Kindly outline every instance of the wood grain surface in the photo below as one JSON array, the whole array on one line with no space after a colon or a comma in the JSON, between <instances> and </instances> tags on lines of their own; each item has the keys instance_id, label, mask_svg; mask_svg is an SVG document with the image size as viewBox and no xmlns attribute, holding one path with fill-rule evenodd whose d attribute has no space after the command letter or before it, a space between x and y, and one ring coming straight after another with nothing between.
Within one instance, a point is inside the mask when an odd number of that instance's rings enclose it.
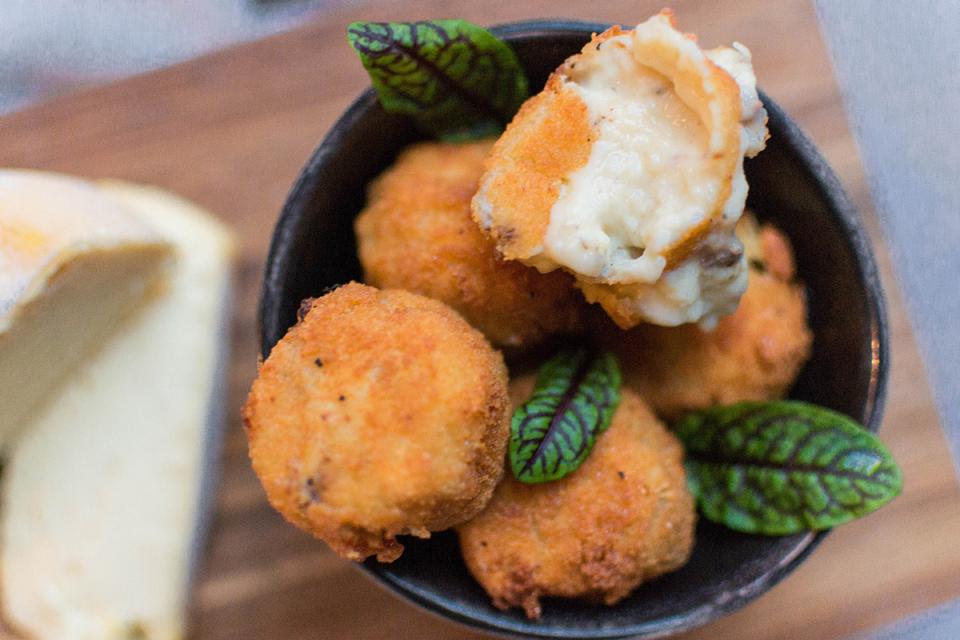
<instances>
[{"instance_id":1,"label":"wood grain surface","mask_svg":"<svg viewBox=\"0 0 960 640\"><path fill-rule=\"evenodd\" d=\"M257 351L255 314L262 268L274 220L299 169L337 116L368 81L346 44L344 29L349 20L461 17L483 24L548 15L633 24L658 10L664 1L490 0L486 2L407 0L401 2L349 3L300 30L209 56L166 70L67 96L0 119L0 165L59 170L92 177L116 177L156 184L195 200L234 226L242 244L233 327L234 343L230 385L230 422L212 537L191 601L191 638L210 640L467 639L482 636L417 610L391 596L314 540L285 523L269 507L249 466L238 411L255 371ZM802 567L761 599L725 619L683 637L720 639L841 638L960 595L960 494L914 342L879 239L859 162L812 9L806 1L725 0L710 2L677 1L674 5L683 29L696 32L708 47L737 39L751 47L760 84L806 128L839 173L871 229L883 267L891 313L894 364L882 434L904 468L906 489L898 500L876 514L836 530Z\"/></svg>"}]
</instances>

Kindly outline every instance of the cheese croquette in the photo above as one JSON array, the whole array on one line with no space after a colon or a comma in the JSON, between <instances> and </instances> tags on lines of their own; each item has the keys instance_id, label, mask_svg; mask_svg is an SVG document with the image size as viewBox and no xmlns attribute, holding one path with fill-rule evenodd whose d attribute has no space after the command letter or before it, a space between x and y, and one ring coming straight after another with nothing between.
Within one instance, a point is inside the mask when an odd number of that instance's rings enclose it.
<instances>
[{"instance_id":1,"label":"cheese croquette","mask_svg":"<svg viewBox=\"0 0 960 640\"><path fill-rule=\"evenodd\" d=\"M599 303L619 326L626 329L642 321L669 326L692 322L711 323L734 310L746 284L746 261L733 229L743 211L747 193L742 161L764 149L767 117L757 93L749 50L741 45L702 51L694 37L676 30L671 12L665 11L627 32L616 26L595 37L551 75L543 91L526 102L495 145L472 205L473 217L494 240L502 256L537 267L542 273L562 269L572 273L588 301Z\"/></svg>"},{"instance_id":2,"label":"cheese croquette","mask_svg":"<svg viewBox=\"0 0 960 640\"><path fill-rule=\"evenodd\" d=\"M394 561L404 549L395 537L408 534L423 538L471 518L485 506L501 476L509 431L507 373L501 355L454 311L438 301L400 290L383 291L353 282L303 305L299 322L280 340L262 366L243 410L252 464L273 507L292 523L323 540L341 556L358 561L374 555L382 562Z\"/></svg>"},{"instance_id":3,"label":"cheese croquette","mask_svg":"<svg viewBox=\"0 0 960 640\"><path fill-rule=\"evenodd\" d=\"M614 605L642 583L682 566L689 558L694 541L695 520L694 501L686 486L682 445L657 419L637 395L625 389L609 429L598 437L595 448L579 469L559 481L531 485L518 482L508 471L487 508L477 517L458 528L461 549L468 568L499 608L522 607L530 619L540 617L540 598L551 596L585 598Z\"/></svg>"},{"instance_id":4,"label":"cheese croquette","mask_svg":"<svg viewBox=\"0 0 960 640\"><path fill-rule=\"evenodd\" d=\"M747 400L770 400L783 398L811 353L812 334L807 324L805 295L802 286L794 281L795 269L789 240L769 224L758 229L754 220L745 216L739 227L750 263L748 288L735 313L722 319L711 332L692 325L671 328L643 325L624 333L609 325L602 331L601 340L619 356L625 385L640 393L660 415L672 420L689 411Z\"/></svg>"},{"instance_id":5,"label":"cheese croquette","mask_svg":"<svg viewBox=\"0 0 960 640\"><path fill-rule=\"evenodd\" d=\"M492 140L462 144L422 142L404 151L395 164L371 184L366 207L356 221L355 228L366 282L377 287L407 289L447 303L498 346L528 347L551 335L575 329L579 325L585 303L573 285L573 277L561 272L543 274L522 264L500 258L493 244L471 219L470 202L475 193Z\"/></svg>"}]
</instances>

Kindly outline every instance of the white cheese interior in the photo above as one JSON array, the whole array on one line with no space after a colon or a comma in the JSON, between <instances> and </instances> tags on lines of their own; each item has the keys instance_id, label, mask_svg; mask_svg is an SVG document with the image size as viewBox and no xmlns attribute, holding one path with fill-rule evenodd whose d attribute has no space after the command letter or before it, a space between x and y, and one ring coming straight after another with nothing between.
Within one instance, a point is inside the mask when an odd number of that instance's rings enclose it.
<instances>
[{"instance_id":1,"label":"white cheese interior","mask_svg":"<svg viewBox=\"0 0 960 640\"><path fill-rule=\"evenodd\" d=\"M20 631L42 640L172 639L182 637L190 560L196 538L205 442L209 442L210 417L216 415L215 380L223 358L231 244L227 231L190 204L153 190L115 183L105 185L104 191L149 223L175 246L175 261L169 285L120 329L71 379L13 443L3 479L2 540L2 589L5 618Z\"/></svg>"},{"instance_id":2,"label":"white cheese interior","mask_svg":"<svg viewBox=\"0 0 960 640\"><path fill-rule=\"evenodd\" d=\"M71 177L20 170L0 170L0 448L19 429L33 410L51 394L57 385L86 357L140 304L161 275L169 247L153 230L99 192L92 184Z\"/></svg>"},{"instance_id":3,"label":"white cheese interior","mask_svg":"<svg viewBox=\"0 0 960 640\"><path fill-rule=\"evenodd\" d=\"M757 94L749 51L740 44L705 52L662 19L654 18L631 31L604 41L601 50L581 57L568 73L566 87L576 92L586 105L596 136L587 163L567 177L551 210L542 253L552 261L601 284L617 286L622 309L656 324L673 325L698 321L708 326L735 309L746 284L746 267L734 228L745 206L748 187L743 171L743 156L753 156L763 148L766 136L765 113ZM637 60L631 49L632 38L647 37L670 43L707 76L707 57L730 74L740 88L741 122L740 157L718 220L690 255L667 271L669 250L713 215L720 192L730 176L712 174L708 162L712 143L708 131L693 110L678 97L670 80ZM716 259L718 255L734 256L734 261Z\"/></svg>"},{"instance_id":4,"label":"white cheese interior","mask_svg":"<svg viewBox=\"0 0 960 640\"><path fill-rule=\"evenodd\" d=\"M695 113L676 95L669 79L633 60L629 34L604 41L602 52L582 58L570 72L568 85L576 91L587 106L590 118L597 135L587 164L570 175L552 209L544 249L553 260L581 274L613 283L657 281L666 266L663 250L682 239L687 231L708 217L722 184L709 174L704 160L707 153L707 132Z\"/></svg>"}]
</instances>

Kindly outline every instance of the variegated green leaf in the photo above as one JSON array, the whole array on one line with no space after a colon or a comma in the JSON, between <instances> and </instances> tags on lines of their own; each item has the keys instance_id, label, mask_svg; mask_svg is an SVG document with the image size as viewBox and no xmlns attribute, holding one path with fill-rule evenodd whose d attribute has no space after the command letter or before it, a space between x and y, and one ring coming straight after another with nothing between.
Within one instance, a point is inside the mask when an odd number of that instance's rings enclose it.
<instances>
[{"instance_id":1,"label":"variegated green leaf","mask_svg":"<svg viewBox=\"0 0 960 640\"><path fill-rule=\"evenodd\" d=\"M541 367L533 394L513 415L509 452L511 467L515 477L524 483L539 483L560 479L579 467L593 448L597 436L608 428L620 398L621 374L615 357L609 353L575 349L561 352Z\"/></svg>"},{"instance_id":2,"label":"variegated green leaf","mask_svg":"<svg viewBox=\"0 0 960 640\"><path fill-rule=\"evenodd\" d=\"M383 107L388 111L409 115L424 133L446 140L462 140L490 135L499 132L512 117L528 95L528 83L518 60L511 48L484 29L463 20L437 20L413 22L357 22L348 26L348 39L366 68Z\"/></svg>"},{"instance_id":3,"label":"variegated green leaf","mask_svg":"<svg viewBox=\"0 0 960 640\"><path fill-rule=\"evenodd\" d=\"M794 401L746 402L711 409L686 416L673 429L686 446L689 483L703 514L709 519L739 531L771 535L787 535L809 530L827 529L871 513L889 502L901 492L902 483L901 472L889 451L877 437L846 416L816 405Z\"/></svg>"}]
</instances>

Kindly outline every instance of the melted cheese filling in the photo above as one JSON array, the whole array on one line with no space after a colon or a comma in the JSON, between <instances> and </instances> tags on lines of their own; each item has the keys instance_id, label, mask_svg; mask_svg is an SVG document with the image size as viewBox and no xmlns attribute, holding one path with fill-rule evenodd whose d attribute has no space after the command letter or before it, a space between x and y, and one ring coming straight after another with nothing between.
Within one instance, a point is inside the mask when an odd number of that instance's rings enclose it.
<instances>
[{"instance_id":1,"label":"melted cheese filling","mask_svg":"<svg viewBox=\"0 0 960 640\"><path fill-rule=\"evenodd\" d=\"M568 176L553 207L545 240L545 252L556 262L580 274L612 283L656 282L668 264L663 252L708 216L722 186L704 162L708 154L707 131L694 112L677 96L669 79L635 61L629 49L629 34L605 41L601 55L584 56L570 74L567 86L578 93L587 106L597 137L587 164Z\"/></svg>"},{"instance_id":2,"label":"melted cheese filling","mask_svg":"<svg viewBox=\"0 0 960 640\"><path fill-rule=\"evenodd\" d=\"M655 324L668 325L696 322L709 326L735 309L746 284L746 267L742 247L733 230L745 207L748 187L743 170L743 158L762 151L766 137L766 115L758 96L749 50L739 44L702 52L695 42L674 31L667 22L654 18L628 33L608 39L591 55L583 55L568 72L565 89L575 91L587 107L595 135L588 162L566 178L553 205L543 247L544 257L587 278L580 284L589 299L596 299L589 290L614 286L621 309ZM732 176L711 172L710 155L715 143L701 119L678 95L671 80L638 61L631 50L632 38L664 38L708 76L707 58L734 78L740 92L740 156ZM712 227L680 262L671 263L671 251L693 234L700 233L715 211L726 179L731 188ZM706 79L708 93L717 89Z\"/></svg>"}]
</instances>

